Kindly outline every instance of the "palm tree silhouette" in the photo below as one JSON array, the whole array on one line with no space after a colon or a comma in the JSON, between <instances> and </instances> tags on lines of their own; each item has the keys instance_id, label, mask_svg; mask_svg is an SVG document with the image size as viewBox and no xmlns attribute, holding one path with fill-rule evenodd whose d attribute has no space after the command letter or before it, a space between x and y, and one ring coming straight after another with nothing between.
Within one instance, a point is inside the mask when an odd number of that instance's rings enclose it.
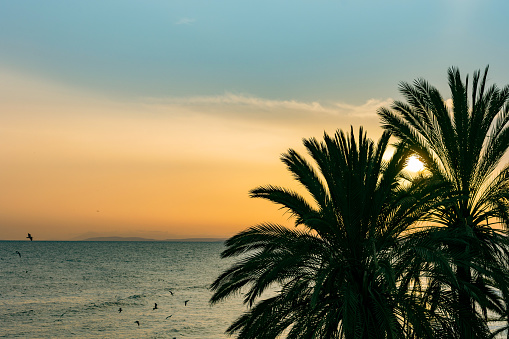
<instances>
[{"instance_id":1,"label":"palm tree silhouette","mask_svg":"<svg viewBox=\"0 0 509 339\"><path fill-rule=\"evenodd\" d=\"M436 88L423 79L418 79L413 84L401 83L400 90L407 102L395 101L390 109L384 107L378 111L385 129L398 138L401 145L409 147L424 163L430 176L448 185L450 199L446 199L433 210L434 223L428 228L413 237L415 251L412 264L426 270L427 286L423 287L425 302L439 312L446 314L454 321L451 338L480 338L489 337L488 318L489 310L508 319L509 312L505 311L500 295L509 300L507 263L509 256L507 235L506 231L509 219L509 168L507 164L499 171L503 157L509 147L509 85L500 90L496 85L487 88L486 82L488 71L488 66L481 77L480 70L474 73L470 92L467 77L464 83L457 68L449 68L448 73L449 86L452 95L451 104L447 103Z\"/></svg>"},{"instance_id":2,"label":"palm tree silhouette","mask_svg":"<svg viewBox=\"0 0 509 339\"><path fill-rule=\"evenodd\" d=\"M406 181L403 169L410 152L406 147L399 147L390 160L384 160L383 156L387 149L390 133L384 132L377 144L367 138L361 126L357 139L352 128L349 136L339 130L333 137L326 134L321 142L313 138L304 140L304 145L315 164L310 163L292 148L281 159L296 180L307 190L301 194L297 191L270 185L251 190L251 196L268 200L282 206L295 218L295 229L269 223L252 227L228 239L222 257L238 257L237 262L218 277L211 285L213 292L210 302L214 304L242 291L246 291L244 302L251 308L227 329L228 334L237 334L239 338L274 338L284 333L290 338L386 338L439 337L440 329L447 322L422 305L419 296L407 293L409 279L404 276L411 271L405 268L408 248L402 241L409 226L424 216L436 199L435 194L438 190L425 180ZM277 292L267 295L263 293L277 287Z\"/></svg>"}]
</instances>

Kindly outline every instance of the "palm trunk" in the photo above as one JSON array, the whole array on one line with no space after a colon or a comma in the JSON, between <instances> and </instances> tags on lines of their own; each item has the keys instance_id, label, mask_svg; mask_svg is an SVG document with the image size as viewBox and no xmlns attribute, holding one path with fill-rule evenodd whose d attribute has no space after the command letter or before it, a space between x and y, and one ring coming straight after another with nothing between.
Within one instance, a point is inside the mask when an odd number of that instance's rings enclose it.
<instances>
[{"instance_id":1,"label":"palm trunk","mask_svg":"<svg viewBox=\"0 0 509 339\"><path fill-rule=\"evenodd\" d=\"M460 284L460 288L458 291L458 301L459 309L457 317L457 324L460 336L458 337L461 339L475 339L476 337L475 333L472 330L472 321L476 316L472 316L474 311L472 301L470 296L468 292L463 289L462 286L465 283L470 283L471 279L471 273L468 267L459 266L456 273L457 279Z\"/></svg>"}]
</instances>

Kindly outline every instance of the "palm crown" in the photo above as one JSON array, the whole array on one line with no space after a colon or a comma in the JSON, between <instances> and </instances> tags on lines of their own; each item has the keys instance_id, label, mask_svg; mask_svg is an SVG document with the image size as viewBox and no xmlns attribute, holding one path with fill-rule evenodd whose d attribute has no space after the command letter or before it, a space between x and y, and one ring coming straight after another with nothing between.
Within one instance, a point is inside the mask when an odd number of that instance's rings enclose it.
<instances>
[{"instance_id":1,"label":"palm crown","mask_svg":"<svg viewBox=\"0 0 509 339\"><path fill-rule=\"evenodd\" d=\"M303 142L315 165L311 164L294 150L289 150L281 159L298 182L305 187L313 202L308 202L303 196L292 190L273 186L260 187L251 191L251 196L263 198L280 205L292 213L297 227L293 229L273 224L257 225L227 240L223 257L240 257L238 262L218 277L211 286L214 293L210 302L215 303L233 294L246 291L245 300L252 308L227 329L230 334L238 332L240 338L274 338L284 332L291 338L404 338L416 334L432 337L434 331L429 321L434 316L415 297L406 293L405 287L400 282L405 269L398 269L398 259L403 258L404 248L400 242L405 230L423 215L429 207L425 201L433 201L433 191L429 185L401 185L408 149L400 147L388 162L383 159L391 133L385 132L377 144L367 138L361 127L357 140L352 130L349 136L339 131L332 137L326 134L322 143L312 138ZM279 291L262 300L262 293L274 285ZM418 204L414 197L418 190L422 202Z\"/></svg>"},{"instance_id":2,"label":"palm crown","mask_svg":"<svg viewBox=\"0 0 509 339\"><path fill-rule=\"evenodd\" d=\"M441 293L450 293L450 314L455 320L455 338L477 338L490 335L486 323L488 309L501 314L503 308L497 295L491 288L498 289L507 295L507 238L504 231L508 225L509 167L505 166L497 173L504 155L509 147L509 85L500 90L496 85L486 88L487 67L482 77L479 71L474 73L469 99L468 76L464 83L457 68L451 68L448 73L449 83L452 97L449 105L435 88L422 79L416 80L413 85L402 83L400 89L407 102L396 101L390 109L384 108L378 110L385 128L398 138L400 142L418 155L434 178L448 184L450 196L455 195L455 199L446 200L434 210L434 226L417 236L421 240L435 242L435 250L448 257L454 276L445 280L443 272L430 272L430 285ZM430 257L423 257L423 261L430 261Z\"/></svg>"}]
</instances>

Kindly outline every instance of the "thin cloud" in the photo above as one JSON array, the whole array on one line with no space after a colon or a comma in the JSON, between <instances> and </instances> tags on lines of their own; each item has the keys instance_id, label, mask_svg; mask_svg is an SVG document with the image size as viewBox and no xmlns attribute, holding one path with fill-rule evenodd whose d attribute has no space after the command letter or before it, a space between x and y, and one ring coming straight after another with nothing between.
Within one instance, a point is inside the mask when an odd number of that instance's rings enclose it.
<instances>
[{"instance_id":1,"label":"thin cloud","mask_svg":"<svg viewBox=\"0 0 509 339\"><path fill-rule=\"evenodd\" d=\"M184 17L175 22L175 25L189 25L195 22L196 20L192 18L190 18Z\"/></svg>"},{"instance_id":2,"label":"thin cloud","mask_svg":"<svg viewBox=\"0 0 509 339\"><path fill-rule=\"evenodd\" d=\"M199 96L180 98L173 98L167 99L169 103L189 105L237 105L262 109L282 108L299 110L323 112L333 112L329 109L324 107L318 102L301 102L293 100L277 100L265 99L247 95L228 93L223 94L225 95L213 96Z\"/></svg>"},{"instance_id":3,"label":"thin cloud","mask_svg":"<svg viewBox=\"0 0 509 339\"><path fill-rule=\"evenodd\" d=\"M225 93L224 95L212 96L179 97L162 99L158 98L146 98L143 105L146 111L180 121L207 121L209 125L216 123L222 126L229 126L244 133L251 131L265 135L277 135L286 140L297 140L301 137L318 136L325 130L333 134L336 129L348 130L352 125L355 129L362 125L368 131L371 138L377 138L381 133L377 111L381 106L389 107L393 100L371 99L361 104L355 105L338 102L326 103L314 101L309 102L293 100L275 100L240 94Z\"/></svg>"},{"instance_id":4,"label":"thin cloud","mask_svg":"<svg viewBox=\"0 0 509 339\"><path fill-rule=\"evenodd\" d=\"M149 102L157 106L173 105L186 106L220 106L241 107L245 109L253 109L267 111L290 112L304 112L335 116L339 115L364 117L369 116L376 116L376 110L382 106L389 106L392 101L390 98L384 100L374 99L369 99L365 103L358 105L349 104L341 102L333 103L321 103L316 101L308 102L292 100L278 100L268 99L242 94L225 93L224 95L212 96L199 96L161 99L148 99Z\"/></svg>"},{"instance_id":5,"label":"thin cloud","mask_svg":"<svg viewBox=\"0 0 509 339\"><path fill-rule=\"evenodd\" d=\"M343 103L337 103L334 105L337 111L349 116L362 117L377 117L377 110L381 107L389 107L393 101L391 98L388 98L384 100L375 99L371 99L367 100L364 104L359 105L355 105Z\"/></svg>"}]
</instances>

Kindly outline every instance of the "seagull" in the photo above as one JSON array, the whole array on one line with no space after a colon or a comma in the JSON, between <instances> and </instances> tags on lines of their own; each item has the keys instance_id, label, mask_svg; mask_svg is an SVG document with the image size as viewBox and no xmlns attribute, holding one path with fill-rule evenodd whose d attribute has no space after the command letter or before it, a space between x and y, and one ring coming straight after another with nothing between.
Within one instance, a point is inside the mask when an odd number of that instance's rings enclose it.
<instances>
[{"instance_id":1,"label":"seagull","mask_svg":"<svg viewBox=\"0 0 509 339\"><path fill-rule=\"evenodd\" d=\"M30 241L33 241L33 238L29 232L28 235L26 238L30 239Z\"/></svg>"},{"instance_id":2,"label":"seagull","mask_svg":"<svg viewBox=\"0 0 509 339\"><path fill-rule=\"evenodd\" d=\"M20 259L21 257L21 253L18 251L15 252L19 255Z\"/></svg>"},{"instance_id":3,"label":"seagull","mask_svg":"<svg viewBox=\"0 0 509 339\"><path fill-rule=\"evenodd\" d=\"M122 312L122 308L119 308L118 312L121 313Z\"/></svg>"},{"instance_id":4,"label":"seagull","mask_svg":"<svg viewBox=\"0 0 509 339\"><path fill-rule=\"evenodd\" d=\"M134 323L138 323L137 324L139 327L140 325L139 321L135 321Z\"/></svg>"},{"instance_id":5,"label":"seagull","mask_svg":"<svg viewBox=\"0 0 509 339\"><path fill-rule=\"evenodd\" d=\"M155 305L153 308L153 310L154 310L158 309L157 304L156 302Z\"/></svg>"},{"instance_id":6,"label":"seagull","mask_svg":"<svg viewBox=\"0 0 509 339\"><path fill-rule=\"evenodd\" d=\"M189 300L185 300L184 302L186 307L188 305L186 304L190 301Z\"/></svg>"},{"instance_id":7,"label":"seagull","mask_svg":"<svg viewBox=\"0 0 509 339\"><path fill-rule=\"evenodd\" d=\"M171 315L170 315L165 318L166 319L171 318L173 316Z\"/></svg>"},{"instance_id":8,"label":"seagull","mask_svg":"<svg viewBox=\"0 0 509 339\"><path fill-rule=\"evenodd\" d=\"M170 288L169 291L172 296L174 295L174 294Z\"/></svg>"}]
</instances>

